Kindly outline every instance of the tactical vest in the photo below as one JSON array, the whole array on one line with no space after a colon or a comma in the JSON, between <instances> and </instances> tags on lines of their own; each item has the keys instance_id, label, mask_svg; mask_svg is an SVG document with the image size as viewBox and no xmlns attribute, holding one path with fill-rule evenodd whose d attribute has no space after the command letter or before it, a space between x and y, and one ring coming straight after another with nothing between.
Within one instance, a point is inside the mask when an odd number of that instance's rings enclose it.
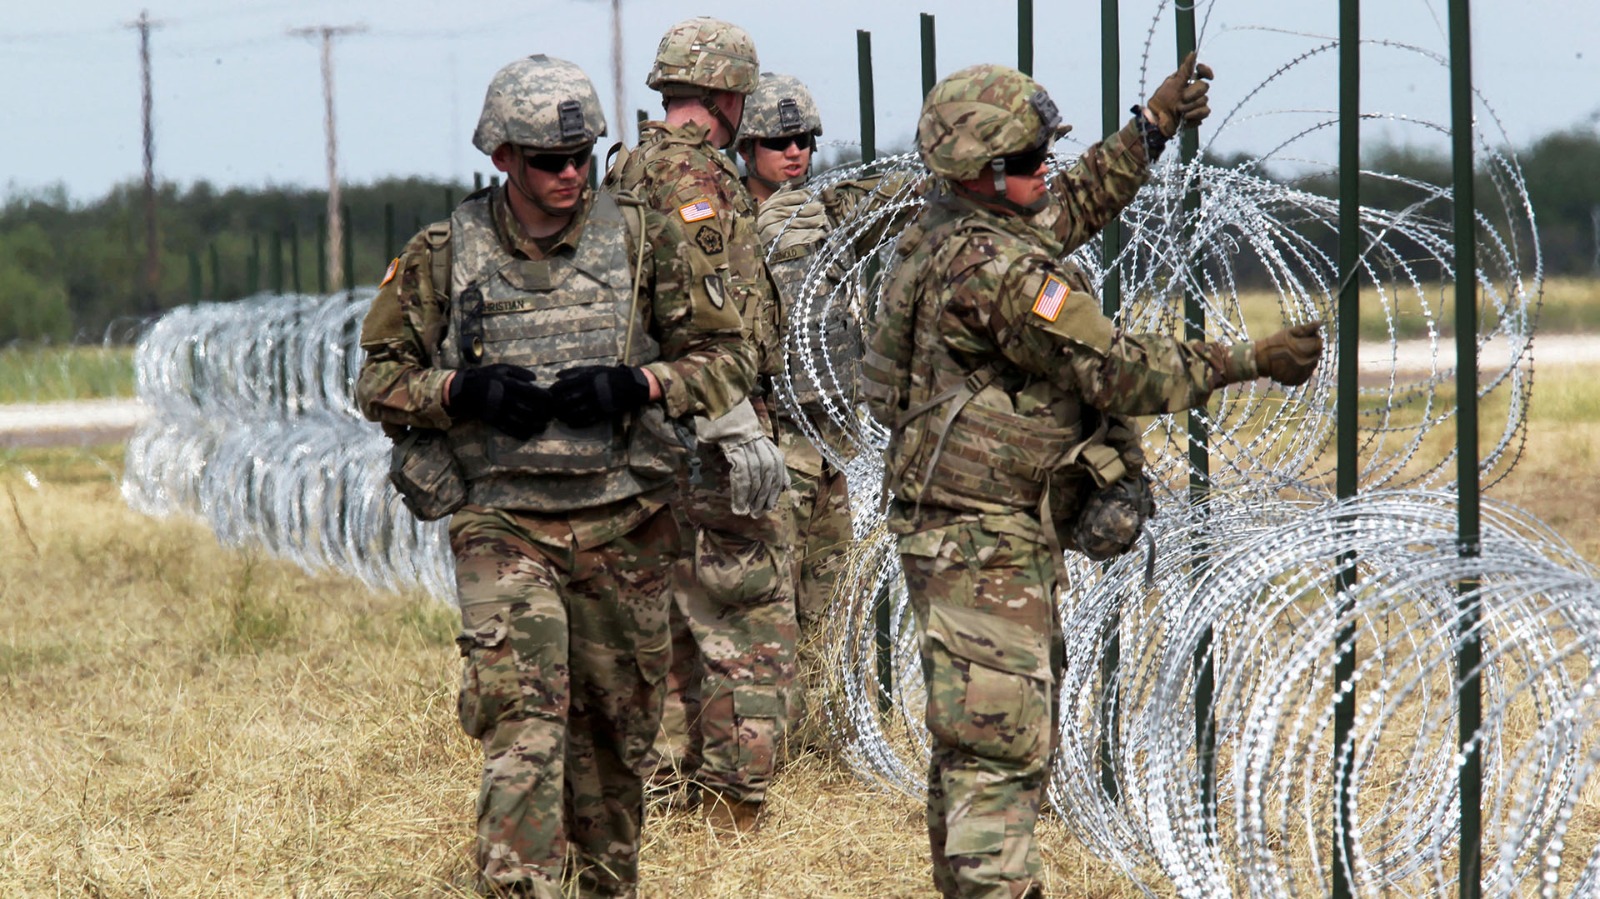
<instances>
[{"instance_id":1,"label":"tactical vest","mask_svg":"<svg viewBox=\"0 0 1600 899\"><path fill-rule=\"evenodd\" d=\"M636 291L639 272L630 261L630 248L638 265L643 265L643 221L628 222L610 193L596 192L576 250L533 261L511 255L498 239L488 192L465 200L451 216L450 317L440 355L445 368L506 363L533 370L541 385L553 384L559 371L582 364L645 364L659 357L659 346L644 329ZM446 433L468 483L467 502L494 507L551 512L590 508L646 492L671 482L676 445L658 404L620 423L608 422L580 428L553 419L544 432L527 441L519 441L480 421L458 422Z\"/></svg>"},{"instance_id":2,"label":"tactical vest","mask_svg":"<svg viewBox=\"0 0 1600 899\"><path fill-rule=\"evenodd\" d=\"M938 324L944 305L938 300L954 257L968 240L981 233L993 234L1006 244L1019 240L982 216L967 215L943 203L936 203L904 234L863 362L863 390L875 415L892 431L886 459L886 486L900 501L977 513L1027 512L1059 520L1072 517L1086 472L1074 464L1092 436L1085 433L1081 400L1042 378L1033 378L999 358L975 367L962 364L941 341ZM1051 508L1043 509L1048 487Z\"/></svg>"}]
</instances>

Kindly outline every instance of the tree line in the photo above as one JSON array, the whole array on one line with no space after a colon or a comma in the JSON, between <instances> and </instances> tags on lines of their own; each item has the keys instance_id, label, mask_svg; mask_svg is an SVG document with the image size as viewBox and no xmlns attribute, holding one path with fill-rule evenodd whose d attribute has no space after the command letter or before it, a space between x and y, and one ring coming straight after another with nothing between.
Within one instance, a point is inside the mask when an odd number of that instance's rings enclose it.
<instances>
[{"instance_id":1,"label":"tree line","mask_svg":"<svg viewBox=\"0 0 1600 899\"><path fill-rule=\"evenodd\" d=\"M130 181L89 203L71 203L64 186L10 194L0 209L0 342L129 341L143 322L169 308L199 300L232 300L265 290L319 292L344 288L327 282L332 260L324 259L326 192L274 186L220 190L203 181L184 187L169 182L159 186L156 203L159 260L153 284L147 280L145 198L141 184ZM1600 166L1600 135L1585 128L1546 135L1517 157L1535 215L1547 274L1590 275L1600 273ZM405 240L428 223L444 217L475 185L405 177L346 187L342 192L353 284L374 284ZM1363 168L1397 177L1363 179L1362 203L1394 211L1414 205L1421 193L1412 183L1451 185L1451 164L1446 152L1377 144L1363 158ZM1324 196L1337 196L1337 173L1286 174L1257 168L1259 174ZM1501 204L1496 194L1497 171L1481 163L1476 180L1480 208L1494 215ZM1250 165L1244 158L1211 160L1220 165ZM1448 208L1431 212L1448 220Z\"/></svg>"}]
</instances>

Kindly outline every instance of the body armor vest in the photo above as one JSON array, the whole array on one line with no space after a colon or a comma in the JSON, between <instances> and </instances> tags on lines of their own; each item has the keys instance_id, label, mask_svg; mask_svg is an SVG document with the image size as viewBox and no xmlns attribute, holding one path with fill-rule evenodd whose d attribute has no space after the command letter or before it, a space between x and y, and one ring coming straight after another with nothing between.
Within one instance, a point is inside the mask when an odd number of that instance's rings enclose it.
<instances>
[{"instance_id":1,"label":"body armor vest","mask_svg":"<svg viewBox=\"0 0 1600 899\"><path fill-rule=\"evenodd\" d=\"M999 356L979 364L956 358L940 339L941 292L955 254L978 232L993 234L1001 248L1019 239L982 217L937 202L926 212L934 221L915 224L902 241L899 262L891 278L865 363L866 387L876 414L890 417L891 440L886 459L886 485L899 500L968 512L989 513L1028 512L1059 520L1072 516L1084 475L1073 463L1085 439L1081 399L1016 368ZM1051 509L1042 509L1048 487Z\"/></svg>"},{"instance_id":2,"label":"body armor vest","mask_svg":"<svg viewBox=\"0 0 1600 899\"><path fill-rule=\"evenodd\" d=\"M630 248L642 235L642 221L631 232L616 201L607 192L596 192L576 250L537 260L516 257L504 248L495 229L489 193L465 200L451 216L450 317L440 357L447 368L503 363L519 365L536 372L540 384L551 385L560 371L578 365L646 364L659 356L659 345L644 331L635 293L636 269L630 262ZM480 421L462 421L446 432L468 483L467 502L491 507L556 512L593 507L634 496L670 483L675 463L675 445L660 406L653 404L624 420L578 428L553 419L543 433L521 442ZM635 246L636 264L642 264L642 249Z\"/></svg>"}]
</instances>

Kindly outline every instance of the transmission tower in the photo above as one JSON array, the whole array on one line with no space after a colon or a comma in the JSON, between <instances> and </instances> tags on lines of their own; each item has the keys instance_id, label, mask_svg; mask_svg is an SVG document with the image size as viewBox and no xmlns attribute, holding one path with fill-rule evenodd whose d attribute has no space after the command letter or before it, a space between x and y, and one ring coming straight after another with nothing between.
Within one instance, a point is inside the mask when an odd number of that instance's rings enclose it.
<instances>
[{"instance_id":1,"label":"transmission tower","mask_svg":"<svg viewBox=\"0 0 1600 899\"><path fill-rule=\"evenodd\" d=\"M144 214L146 238L146 251L143 269L143 304L145 312L154 312L157 308L156 296L160 278L160 259L158 242L155 182L153 168L153 124L152 120L153 102L150 51L150 31L161 23L149 19L148 10L142 10L138 19L126 26L138 30L142 93L142 129Z\"/></svg>"},{"instance_id":2,"label":"transmission tower","mask_svg":"<svg viewBox=\"0 0 1600 899\"><path fill-rule=\"evenodd\" d=\"M335 37L364 31L366 26L309 26L290 30L289 35L305 37L321 36L321 70L325 109L326 165L328 179L327 222L327 256L330 287L335 289L343 280L343 230L341 198L337 170L337 143L335 118L332 55L332 42Z\"/></svg>"}]
</instances>

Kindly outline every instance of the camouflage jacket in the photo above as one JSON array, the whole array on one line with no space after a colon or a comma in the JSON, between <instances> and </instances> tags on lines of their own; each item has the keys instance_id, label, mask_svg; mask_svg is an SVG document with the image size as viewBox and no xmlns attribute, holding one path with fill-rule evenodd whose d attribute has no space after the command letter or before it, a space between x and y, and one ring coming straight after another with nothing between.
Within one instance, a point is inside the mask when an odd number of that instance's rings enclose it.
<instances>
[{"instance_id":1,"label":"camouflage jacket","mask_svg":"<svg viewBox=\"0 0 1600 899\"><path fill-rule=\"evenodd\" d=\"M689 287L697 303L721 309L728 305L742 317L747 337L757 347L757 372L771 376L782 370L781 341L783 312L763 259L762 247L756 233L757 208L731 161L711 144L707 128L691 123L677 128L658 121L640 124L640 143L605 176L607 185L615 185L635 195L648 206L673 221L686 238L685 255L690 274Z\"/></svg>"},{"instance_id":2,"label":"camouflage jacket","mask_svg":"<svg viewBox=\"0 0 1600 899\"><path fill-rule=\"evenodd\" d=\"M886 461L886 485L898 498L890 525L903 532L917 530L920 516L979 515L1010 530L1038 533L1043 484L1064 469L1071 449L1087 437L1085 405L1100 413L1134 415L1172 412L1204 404L1212 391L1254 364L1249 344L1186 343L1164 335L1119 333L1101 311L1087 281L1062 261L1130 201L1149 173L1136 128L1129 126L1089 149L1076 165L1052 182L1046 209L1033 217L1002 214L944 189L937 193L903 236L867 356L873 379L882 381L885 359L910 359L895 375L905 377ZM895 345L909 332L911 346Z\"/></svg>"},{"instance_id":3,"label":"camouflage jacket","mask_svg":"<svg viewBox=\"0 0 1600 899\"><path fill-rule=\"evenodd\" d=\"M455 425L445 408L445 388L451 373L443 346L451 319L452 298L449 284L435 284L437 253L447 253L449 225L441 222L414 236L391 266L362 326L361 344L367 354L354 389L358 405L367 417L382 423L387 434L396 439L410 427L449 430ZM752 350L741 336L739 318L729 311L697 303L687 286L690 278L681 235L668 219L647 210L643 213L643 258L640 266L638 235L630 234L627 250L629 269L637 265L641 283L640 328L659 344L659 358L646 366L663 385L665 413L673 418L690 414L721 415L747 394L754 379ZM503 251L523 260L546 258L538 243L526 236L512 214L503 187L488 196L495 233ZM573 255L581 243L595 195L585 192L579 212L564 230L545 243L549 255ZM483 201L484 194L476 194L463 203Z\"/></svg>"}]
</instances>

